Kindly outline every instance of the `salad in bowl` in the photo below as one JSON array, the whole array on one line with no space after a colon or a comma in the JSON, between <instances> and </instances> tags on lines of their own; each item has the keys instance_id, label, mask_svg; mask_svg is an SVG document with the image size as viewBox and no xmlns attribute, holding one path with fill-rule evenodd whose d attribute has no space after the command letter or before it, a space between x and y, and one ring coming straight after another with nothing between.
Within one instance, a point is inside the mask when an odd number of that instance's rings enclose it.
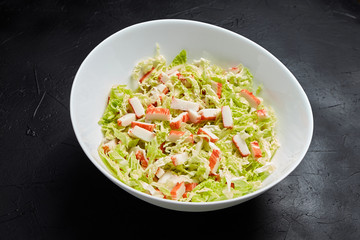
<instances>
[{"instance_id":1,"label":"salad in bowl","mask_svg":"<svg viewBox=\"0 0 360 240\"><path fill-rule=\"evenodd\" d=\"M111 88L105 110L99 122L105 137L97 150L103 162L115 178L137 190L161 198L184 202L206 202L230 199L245 195L259 189L263 180L276 169L271 160L279 146L275 131L276 119L275 112L258 95L262 88L253 89L253 77L249 70L241 64L224 68L216 65L204 58L192 61L187 60L187 52L183 49L169 64L157 48L155 56L140 62L133 69L132 78L137 84L137 88L133 91L125 85L116 85Z\"/></svg>"}]
</instances>

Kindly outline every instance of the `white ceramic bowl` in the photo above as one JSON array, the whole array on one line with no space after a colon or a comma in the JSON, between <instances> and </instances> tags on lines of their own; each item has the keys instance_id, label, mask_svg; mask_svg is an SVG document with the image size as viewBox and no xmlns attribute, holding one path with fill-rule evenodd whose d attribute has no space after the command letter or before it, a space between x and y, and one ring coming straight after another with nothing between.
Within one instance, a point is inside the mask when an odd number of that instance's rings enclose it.
<instances>
[{"instance_id":1,"label":"white ceramic bowl","mask_svg":"<svg viewBox=\"0 0 360 240\"><path fill-rule=\"evenodd\" d=\"M303 158L310 144L313 131L313 118L310 104L304 91L292 73L276 58L265 49L243 36L219 27L199 22L184 20L158 20L138 24L128 27L114 34L103 41L89 54L80 67L77 73L72 87L70 103L71 118L75 133L82 148L91 161L103 174L120 187L138 198L158 206L171 209L185 211L207 211L219 209L242 203L263 193L281 181L296 168ZM130 74L137 62L143 59L154 56L156 43L160 45L161 53L170 61L183 49L187 50L189 59L209 58L213 63L226 67L233 66L241 63L248 67L254 76L254 84L263 84L263 90L261 96L267 104L273 107L278 117L277 136L281 145L273 159L277 167L276 171L263 182L262 188L250 194L233 199L207 203L188 203L156 198L133 189L119 181L111 175L98 156L97 149L103 137L98 121L103 113L111 86L117 84L130 84Z\"/></svg>"}]
</instances>

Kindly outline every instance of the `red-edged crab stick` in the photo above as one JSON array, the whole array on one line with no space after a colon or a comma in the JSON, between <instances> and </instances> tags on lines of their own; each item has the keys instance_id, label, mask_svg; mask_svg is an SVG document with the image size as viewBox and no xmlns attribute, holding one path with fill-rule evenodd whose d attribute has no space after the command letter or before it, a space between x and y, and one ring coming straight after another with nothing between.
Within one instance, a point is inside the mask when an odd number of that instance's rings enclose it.
<instances>
[{"instance_id":1,"label":"red-edged crab stick","mask_svg":"<svg viewBox=\"0 0 360 240\"><path fill-rule=\"evenodd\" d=\"M264 120L268 118L268 114L266 110L264 109L259 109L261 110L257 110L257 114L258 118L260 121Z\"/></svg>"},{"instance_id":2,"label":"red-edged crab stick","mask_svg":"<svg viewBox=\"0 0 360 240\"><path fill-rule=\"evenodd\" d=\"M214 143L215 142L219 140L219 139L216 135L212 133L210 129L204 128L199 128L198 132L196 133L199 135L205 135L208 137L204 137L206 141L210 142L209 141Z\"/></svg>"},{"instance_id":3,"label":"red-edged crab stick","mask_svg":"<svg viewBox=\"0 0 360 240\"><path fill-rule=\"evenodd\" d=\"M137 118L140 118L144 116L145 115L145 111L140 101L137 97L133 97L128 100L131 107L135 114Z\"/></svg>"},{"instance_id":4,"label":"red-edged crab stick","mask_svg":"<svg viewBox=\"0 0 360 240\"><path fill-rule=\"evenodd\" d=\"M213 90L214 90L218 97L219 98L221 98L222 88L222 84L214 81L212 81L211 86Z\"/></svg>"},{"instance_id":5,"label":"red-edged crab stick","mask_svg":"<svg viewBox=\"0 0 360 240\"><path fill-rule=\"evenodd\" d=\"M185 192L186 190L184 182L180 182L180 183L178 182L172 189L170 193L171 197L173 200L177 200L180 199Z\"/></svg>"},{"instance_id":6,"label":"red-edged crab stick","mask_svg":"<svg viewBox=\"0 0 360 240\"><path fill-rule=\"evenodd\" d=\"M175 142L179 140L185 133L186 132L171 130L168 137L168 141L173 142ZM184 141L189 142L193 142L193 136L191 133L188 138Z\"/></svg>"},{"instance_id":7,"label":"red-edged crab stick","mask_svg":"<svg viewBox=\"0 0 360 240\"><path fill-rule=\"evenodd\" d=\"M219 148L214 144L210 142L209 144L212 150L211 156L210 156L209 160L209 164L210 170L212 174L216 174L218 168L220 164L220 156L221 152Z\"/></svg>"},{"instance_id":8,"label":"red-edged crab stick","mask_svg":"<svg viewBox=\"0 0 360 240\"><path fill-rule=\"evenodd\" d=\"M134 122L131 122L131 127L134 128L136 126L138 126L152 132L155 128L155 124L145 123L136 121L132 121Z\"/></svg>"},{"instance_id":9,"label":"red-edged crab stick","mask_svg":"<svg viewBox=\"0 0 360 240\"><path fill-rule=\"evenodd\" d=\"M159 81L163 83L164 84L171 79L170 78L170 77L167 73L161 72L159 76L158 77Z\"/></svg>"},{"instance_id":10,"label":"red-edged crab stick","mask_svg":"<svg viewBox=\"0 0 360 240\"><path fill-rule=\"evenodd\" d=\"M134 121L136 120L136 115L133 113L129 113L121 117L117 120L117 124L120 126L124 126L124 127L129 125Z\"/></svg>"},{"instance_id":11,"label":"red-edged crab stick","mask_svg":"<svg viewBox=\"0 0 360 240\"><path fill-rule=\"evenodd\" d=\"M199 113L201 116L201 120L215 120L220 113L221 111L221 109L203 109L199 111Z\"/></svg>"},{"instance_id":12,"label":"red-edged crab stick","mask_svg":"<svg viewBox=\"0 0 360 240\"><path fill-rule=\"evenodd\" d=\"M128 133L130 136L138 138L144 141L149 142L155 138L155 133L154 133L143 128L138 126L134 126L134 128L129 129Z\"/></svg>"},{"instance_id":13,"label":"red-edged crab stick","mask_svg":"<svg viewBox=\"0 0 360 240\"><path fill-rule=\"evenodd\" d=\"M249 149L244 139L241 138L240 134L238 134L232 137L234 138L232 139L233 143L234 143L239 151L241 156L244 157L248 156L250 153Z\"/></svg>"},{"instance_id":14,"label":"red-edged crab stick","mask_svg":"<svg viewBox=\"0 0 360 240\"><path fill-rule=\"evenodd\" d=\"M151 106L147 108L145 118L147 120L155 120L170 121L171 116L170 114L170 110L166 108L156 108L152 106Z\"/></svg>"},{"instance_id":15,"label":"red-edged crab stick","mask_svg":"<svg viewBox=\"0 0 360 240\"><path fill-rule=\"evenodd\" d=\"M233 123L232 112L229 106L223 106L221 109L222 114L223 126L226 128L231 128L229 129L233 128Z\"/></svg>"},{"instance_id":16,"label":"red-edged crab stick","mask_svg":"<svg viewBox=\"0 0 360 240\"><path fill-rule=\"evenodd\" d=\"M252 156L257 159L258 158L262 157L262 153L259 145L257 141L254 141L250 143L250 147Z\"/></svg>"},{"instance_id":17,"label":"red-edged crab stick","mask_svg":"<svg viewBox=\"0 0 360 240\"><path fill-rule=\"evenodd\" d=\"M166 94L169 92L168 87L167 89L166 85L162 84L160 84L154 88L161 93Z\"/></svg>"},{"instance_id":18,"label":"red-edged crab stick","mask_svg":"<svg viewBox=\"0 0 360 240\"><path fill-rule=\"evenodd\" d=\"M103 148L105 154L107 154L107 153L115 148L117 144L115 139L112 140L107 142L108 143L103 144L102 148Z\"/></svg>"},{"instance_id":19,"label":"red-edged crab stick","mask_svg":"<svg viewBox=\"0 0 360 240\"><path fill-rule=\"evenodd\" d=\"M189 121L189 114L188 112L184 112L182 113L175 118L173 119L171 119L170 123L170 127L173 129L179 129L181 125L182 122L187 123L185 122Z\"/></svg>"},{"instance_id":20,"label":"red-edged crab stick","mask_svg":"<svg viewBox=\"0 0 360 240\"><path fill-rule=\"evenodd\" d=\"M193 110L188 110L189 118L192 123L199 123L201 120L201 115L197 112Z\"/></svg>"},{"instance_id":21,"label":"red-edged crab stick","mask_svg":"<svg viewBox=\"0 0 360 240\"><path fill-rule=\"evenodd\" d=\"M151 73L155 68L156 67L152 67L152 69L143 75L139 80L140 84L141 83L147 78L148 78Z\"/></svg>"},{"instance_id":22,"label":"red-edged crab stick","mask_svg":"<svg viewBox=\"0 0 360 240\"><path fill-rule=\"evenodd\" d=\"M146 153L144 149L139 148L137 149L136 149L135 153L135 157L139 160L140 164L143 168L146 168L148 165L148 160L146 156Z\"/></svg>"},{"instance_id":23,"label":"red-edged crab stick","mask_svg":"<svg viewBox=\"0 0 360 240\"><path fill-rule=\"evenodd\" d=\"M251 107L253 108L257 108L260 103L261 103L260 99L257 98L257 97L252 94L254 93L247 91L249 90L243 89L240 91L240 95L246 99Z\"/></svg>"},{"instance_id":24,"label":"red-edged crab stick","mask_svg":"<svg viewBox=\"0 0 360 240\"><path fill-rule=\"evenodd\" d=\"M186 111L190 110L197 111L198 111L200 107L199 103L197 103L180 99L173 97L172 99L170 108L175 109Z\"/></svg>"}]
</instances>

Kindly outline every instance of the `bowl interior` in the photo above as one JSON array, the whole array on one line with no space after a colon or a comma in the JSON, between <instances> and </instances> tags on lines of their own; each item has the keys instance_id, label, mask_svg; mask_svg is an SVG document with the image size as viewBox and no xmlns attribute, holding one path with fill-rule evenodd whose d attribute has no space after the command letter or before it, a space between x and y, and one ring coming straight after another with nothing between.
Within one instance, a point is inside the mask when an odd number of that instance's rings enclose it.
<instances>
[{"instance_id":1,"label":"bowl interior","mask_svg":"<svg viewBox=\"0 0 360 240\"><path fill-rule=\"evenodd\" d=\"M256 193L233 200L233 202L246 200L266 190L283 179L300 163L308 148L312 137L313 123L311 108L308 100L302 88L295 78L285 66L272 55L260 46L245 38L230 31L211 25L197 22L181 20L158 20L135 25L120 31L106 39L93 50L83 62L75 78L71 94L71 116L75 132L79 142L85 152L90 159L104 174L121 187L133 194L138 195L161 206L163 200L159 200L135 191L116 180L103 165L97 153L97 149L103 137L98 122L104 111L109 91L112 85L119 84L126 84L130 86L130 73L138 61L154 56L156 43L160 45L160 51L169 62L183 49L187 51L189 60L203 57L209 59L214 63L224 67L230 67L241 63L250 69L254 77L255 85L262 84L264 89L260 95L264 100L266 104L274 108L278 119L277 136L281 145L273 159L277 167L276 171L265 180L262 188ZM220 203L215 204L217 209L223 207Z\"/></svg>"}]
</instances>

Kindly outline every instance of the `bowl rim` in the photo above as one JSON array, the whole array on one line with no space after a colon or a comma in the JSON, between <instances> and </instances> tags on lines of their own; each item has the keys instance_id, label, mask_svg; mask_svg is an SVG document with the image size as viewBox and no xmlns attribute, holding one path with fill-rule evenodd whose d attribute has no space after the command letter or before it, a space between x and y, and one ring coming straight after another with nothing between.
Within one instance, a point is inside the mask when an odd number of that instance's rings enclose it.
<instances>
[{"instance_id":1,"label":"bowl rim","mask_svg":"<svg viewBox=\"0 0 360 240\"><path fill-rule=\"evenodd\" d=\"M284 64L271 53L260 45L236 32L211 24L193 20L177 19L157 19L134 24L124 28L112 34L103 40L94 48L90 52L85 58L78 69L73 81L70 96L70 116L73 128L77 139L82 149L93 164L108 178L113 182L121 187L129 193L135 196L140 195L151 203L154 200L167 205L185 206L209 206L229 204L243 200L243 202L251 199L265 192L286 178L290 173L294 171L304 158L309 148L313 136L314 122L312 110L310 102L304 90L296 78ZM132 188L119 180L106 170L97 160L93 158L90 151L86 150L85 143L81 140L79 131L74 120L75 116L74 107L74 92L76 88L79 76L87 62L89 58L102 48L109 40L134 29L160 24L170 24L172 23L189 24L207 28L229 34L246 42L254 47L259 49L279 65L288 73L292 82L293 80L299 91L307 113L307 121L310 123L307 135L306 144L302 152L298 156L296 163L287 168L284 174L274 181L265 186L245 195L235 198L210 202L183 202L155 197Z\"/></svg>"}]
</instances>

